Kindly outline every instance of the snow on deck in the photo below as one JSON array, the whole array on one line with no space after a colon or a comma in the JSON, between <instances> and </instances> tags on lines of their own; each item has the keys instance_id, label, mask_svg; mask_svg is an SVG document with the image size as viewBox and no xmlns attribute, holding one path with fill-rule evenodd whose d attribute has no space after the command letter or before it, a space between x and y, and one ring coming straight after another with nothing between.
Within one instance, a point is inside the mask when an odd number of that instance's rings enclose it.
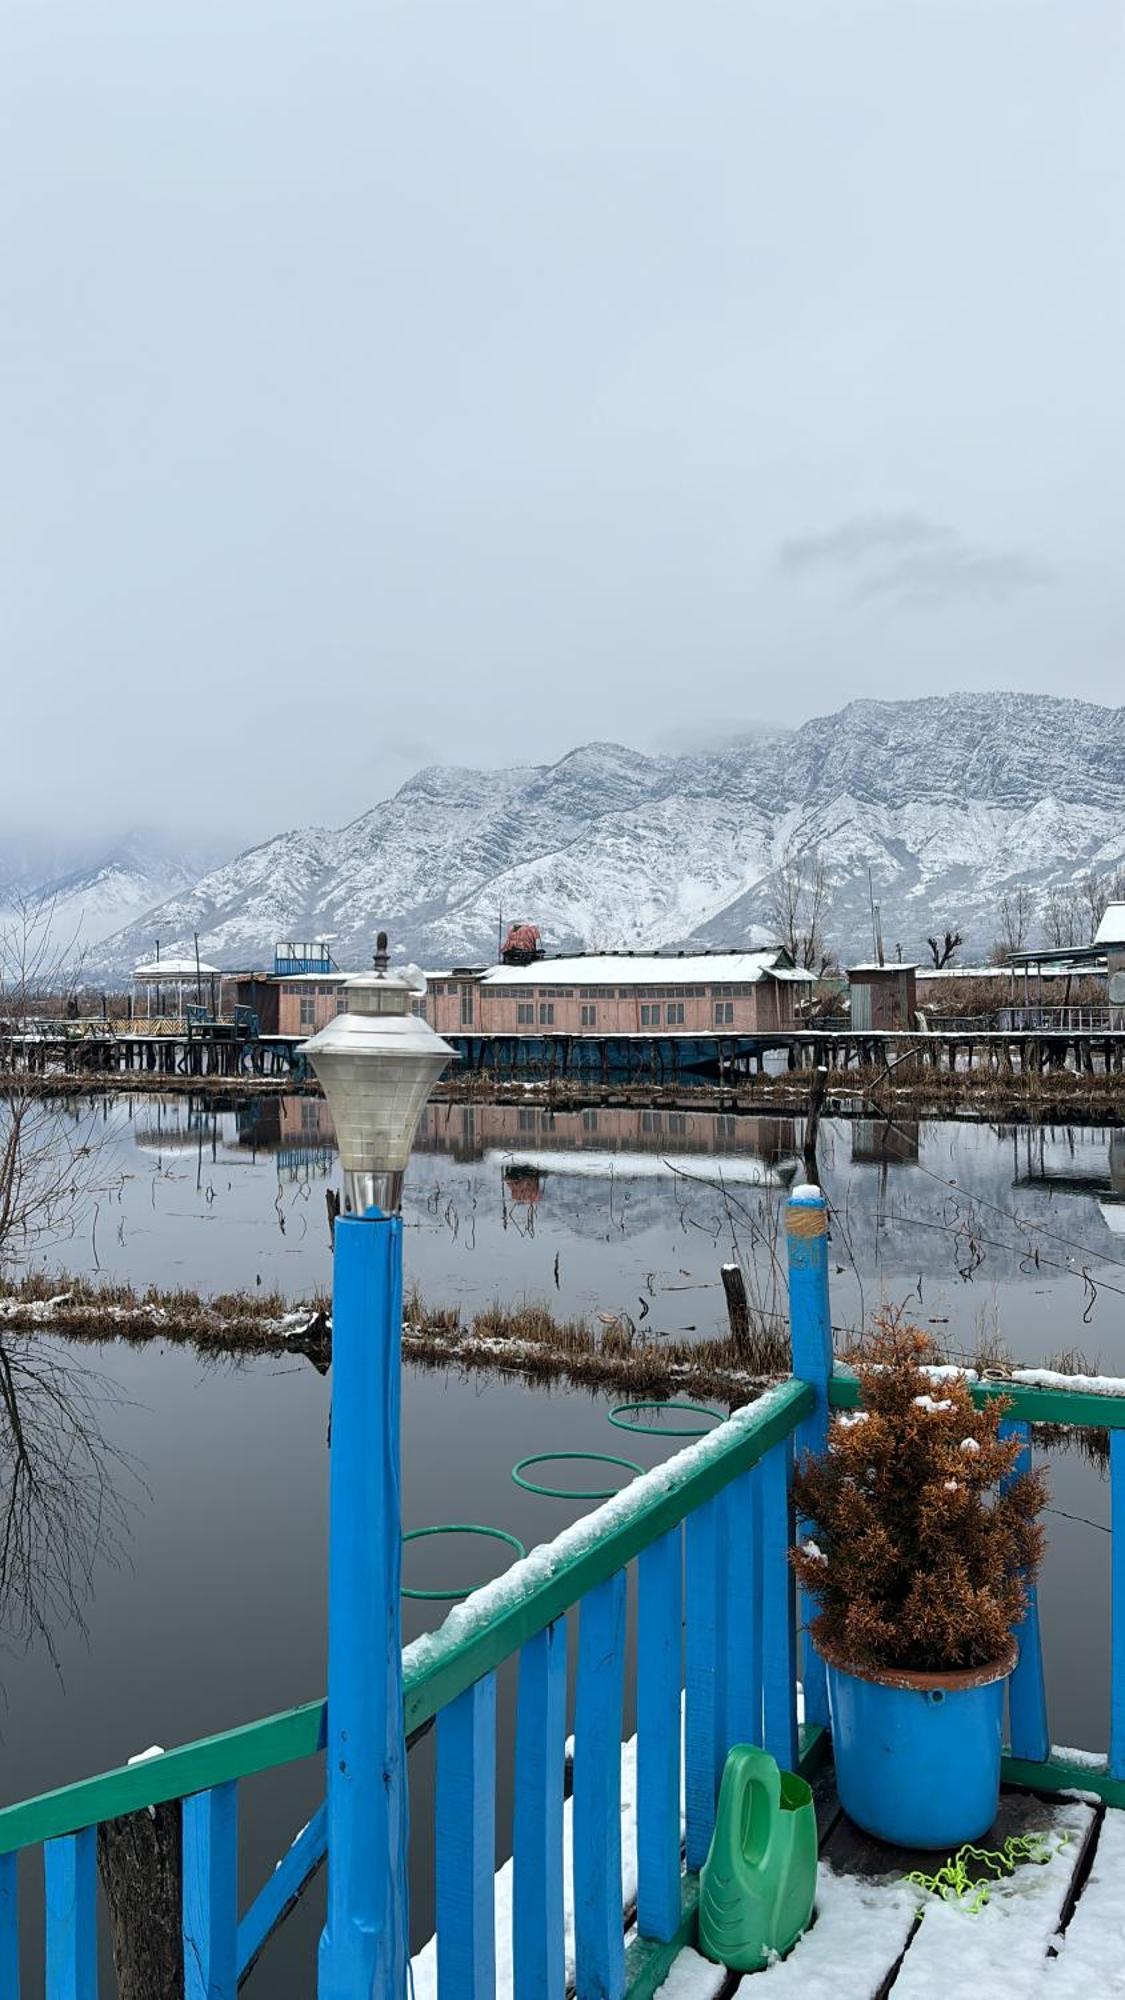
<instances>
[{"instance_id":1,"label":"snow on deck","mask_svg":"<svg viewBox=\"0 0 1125 2000\"><path fill-rule=\"evenodd\" d=\"M1068 1798L1040 1806L1027 1798L1027 1824L1046 1835L1052 1850L1046 1863L1022 1863L1011 1877L991 1884L989 1902L978 1911L925 1894L905 1879L910 1861L861 1838L840 1821L861 1860L854 1870L846 1863L839 1871L821 1854L815 1921L786 1959L742 1979L735 1990L739 2000L866 2000L888 1991L894 2000L1095 2000L1095 1996L1125 1995L1125 1812L1105 1815L1090 1877L1066 1931L1059 1932L1075 1872L1094 1828L1098 1812L1086 1802ZM693 1950L683 1951L659 1991L658 2000L714 2000L724 1988L722 1971ZM932 1872L937 1859L919 1856L918 1864ZM873 1864L886 1872L868 1874Z\"/></svg>"}]
</instances>

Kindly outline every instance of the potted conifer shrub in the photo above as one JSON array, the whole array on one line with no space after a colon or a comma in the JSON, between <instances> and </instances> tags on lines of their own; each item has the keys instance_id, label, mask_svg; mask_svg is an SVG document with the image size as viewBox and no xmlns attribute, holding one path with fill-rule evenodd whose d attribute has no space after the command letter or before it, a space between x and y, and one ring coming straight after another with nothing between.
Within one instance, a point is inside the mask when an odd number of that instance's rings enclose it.
<instances>
[{"instance_id":1,"label":"potted conifer shrub","mask_svg":"<svg viewBox=\"0 0 1125 2000\"><path fill-rule=\"evenodd\" d=\"M927 1334L889 1319L878 1326L857 1362L862 1407L832 1416L827 1453L804 1459L793 1480L797 1517L807 1525L792 1558L799 1581L818 1603L810 1633L827 1668L832 1739L840 1801L852 1820L877 1837L907 1846L952 1848L981 1837L997 1814L1005 1684L1017 1657L1011 1629L1021 1620L1043 1547L1044 1474L1014 1474L1020 1441L999 1438L1004 1399L976 1408L963 1376L934 1370L937 1356Z\"/></svg>"}]
</instances>

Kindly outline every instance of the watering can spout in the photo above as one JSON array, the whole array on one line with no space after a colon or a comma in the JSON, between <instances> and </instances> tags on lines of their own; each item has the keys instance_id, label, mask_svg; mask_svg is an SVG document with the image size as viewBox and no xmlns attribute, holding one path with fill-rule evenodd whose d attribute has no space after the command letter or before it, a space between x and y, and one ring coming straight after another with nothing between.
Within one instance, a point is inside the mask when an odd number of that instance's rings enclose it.
<instances>
[{"instance_id":1,"label":"watering can spout","mask_svg":"<svg viewBox=\"0 0 1125 2000\"><path fill-rule=\"evenodd\" d=\"M815 1899L817 1868L817 1830L811 1789L798 1775L781 1771L769 1753L749 1745L736 1745L728 1754L722 1777L714 1833L700 1881L699 1948L709 1959L739 1971L755 1971L789 1950L810 1922Z\"/></svg>"}]
</instances>

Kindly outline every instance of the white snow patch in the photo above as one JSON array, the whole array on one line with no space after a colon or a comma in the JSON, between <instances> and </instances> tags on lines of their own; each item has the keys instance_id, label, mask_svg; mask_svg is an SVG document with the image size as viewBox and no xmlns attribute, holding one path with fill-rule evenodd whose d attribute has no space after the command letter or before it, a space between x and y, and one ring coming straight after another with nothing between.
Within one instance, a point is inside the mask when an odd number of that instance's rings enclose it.
<instances>
[{"instance_id":1,"label":"white snow patch","mask_svg":"<svg viewBox=\"0 0 1125 2000\"><path fill-rule=\"evenodd\" d=\"M744 1978L737 1989L738 2000L755 2000L764 1992L773 2000L779 1995L793 1995L795 2000L868 2000L902 1950L914 1922L918 1893L899 1879L875 1882L836 1873L822 1860L818 1875L815 1922L786 1958Z\"/></svg>"},{"instance_id":2,"label":"white snow patch","mask_svg":"<svg viewBox=\"0 0 1125 2000\"><path fill-rule=\"evenodd\" d=\"M829 1558L814 1540L806 1540L801 1545L802 1552L815 1562L827 1564Z\"/></svg>"},{"instance_id":3,"label":"white snow patch","mask_svg":"<svg viewBox=\"0 0 1125 2000\"><path fill-rule=\"evenodd\" d=\"M954 1403L949 1399L935 1399L926 1393L913 1399L914 1406L933 1413L946 1411L952 1408Z\"/></svg>"},{"instance_id":4,"label":"white snow patch","mask_svg":"<svg viewBox=\"0 0 1125 2000\"><path fill-rule=\"evenodd\" d=\"M969 1455L979 1455L981 1448L979 1441L970 1436L962 1439L959 1447L962 1453Z\"/></svg>"},{"instance_id":5,"label":"white snow patch","mask_svg":"<svg viewBox=\"0 0 1125 2000\"><path fill-rule=\"evenodd\" d=\"M1125 1378L1096 1375L1065 1374L1045 1368L1013 1369L1010 1380L1021 1385L1063 1391L1121 1397L1125 1396Z\"/></svg>"},{"instance_id":6,"label":"white snow patch","mask_svg":"<svg viewBox=\"0 0 1125 2000\"><path fill-rule=\"evenodd\" d=\"M1046 2000L1093 2000L1093 1996L1125 1994L1125 1814L1111 1810L1104 1818L1090 1874L1066 1933L1055 1940L1059 1956L1045 1963L1036 1993Z\"/></svg>"},{"instance_id":7,"label":"white snow patch","mask_svg":"<svg viewBox=\"0 0 1125 2000\"><path fill-rule=\"evenodd\" d=\"M1052 1760L1103 1773L1107 1770L1107 1757L1105 1753L1064 1746L1052 1745L1050 1754Z\"/></svg>"},{"instance_id":8,"label":"white snow patch","mask_svg":"<svg viewBox=\"0 0 1125 2000\"><path fill-rule=\"evenodd\" d=\"M699 1955L694 1949L687 1948L677 1958L668 1977L658 1990L655 2000L713 2000L720 1992L727 1976L726 1968L715 1964Z\"/></svg>"},{"instance_id":9,"label":"white snow patch","mask_svg":"<svg viewBox=\"0 0 1125 2000\"><path fill-rule=\"evenodd\" d=\"M856 1411L845 1411L838 1413L837 1422L841 1428L848 1429L866 1423L869 1419L869 1412L862 1410Z\"/></svg>"}]
</instances>

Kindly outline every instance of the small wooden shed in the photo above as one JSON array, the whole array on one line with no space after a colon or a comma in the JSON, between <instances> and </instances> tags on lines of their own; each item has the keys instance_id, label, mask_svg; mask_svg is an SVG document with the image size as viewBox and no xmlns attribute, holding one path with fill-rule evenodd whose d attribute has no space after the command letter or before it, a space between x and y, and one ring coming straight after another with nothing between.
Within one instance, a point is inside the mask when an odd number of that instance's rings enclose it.
<instances>
[{"instance_id":1,"label":"small wooden shed","mask_svg":"<svg viewBox=\"0 0 1125 2000\"><path fill-rule=\"evenodd\" d=\"M870 963L849 967L847 972L852 1028L859 1031L882 1031L909 1030L914 1027L917 1004L916 989L917 965L895 962L887 964Z\"/></svg>"}]
</instances>

